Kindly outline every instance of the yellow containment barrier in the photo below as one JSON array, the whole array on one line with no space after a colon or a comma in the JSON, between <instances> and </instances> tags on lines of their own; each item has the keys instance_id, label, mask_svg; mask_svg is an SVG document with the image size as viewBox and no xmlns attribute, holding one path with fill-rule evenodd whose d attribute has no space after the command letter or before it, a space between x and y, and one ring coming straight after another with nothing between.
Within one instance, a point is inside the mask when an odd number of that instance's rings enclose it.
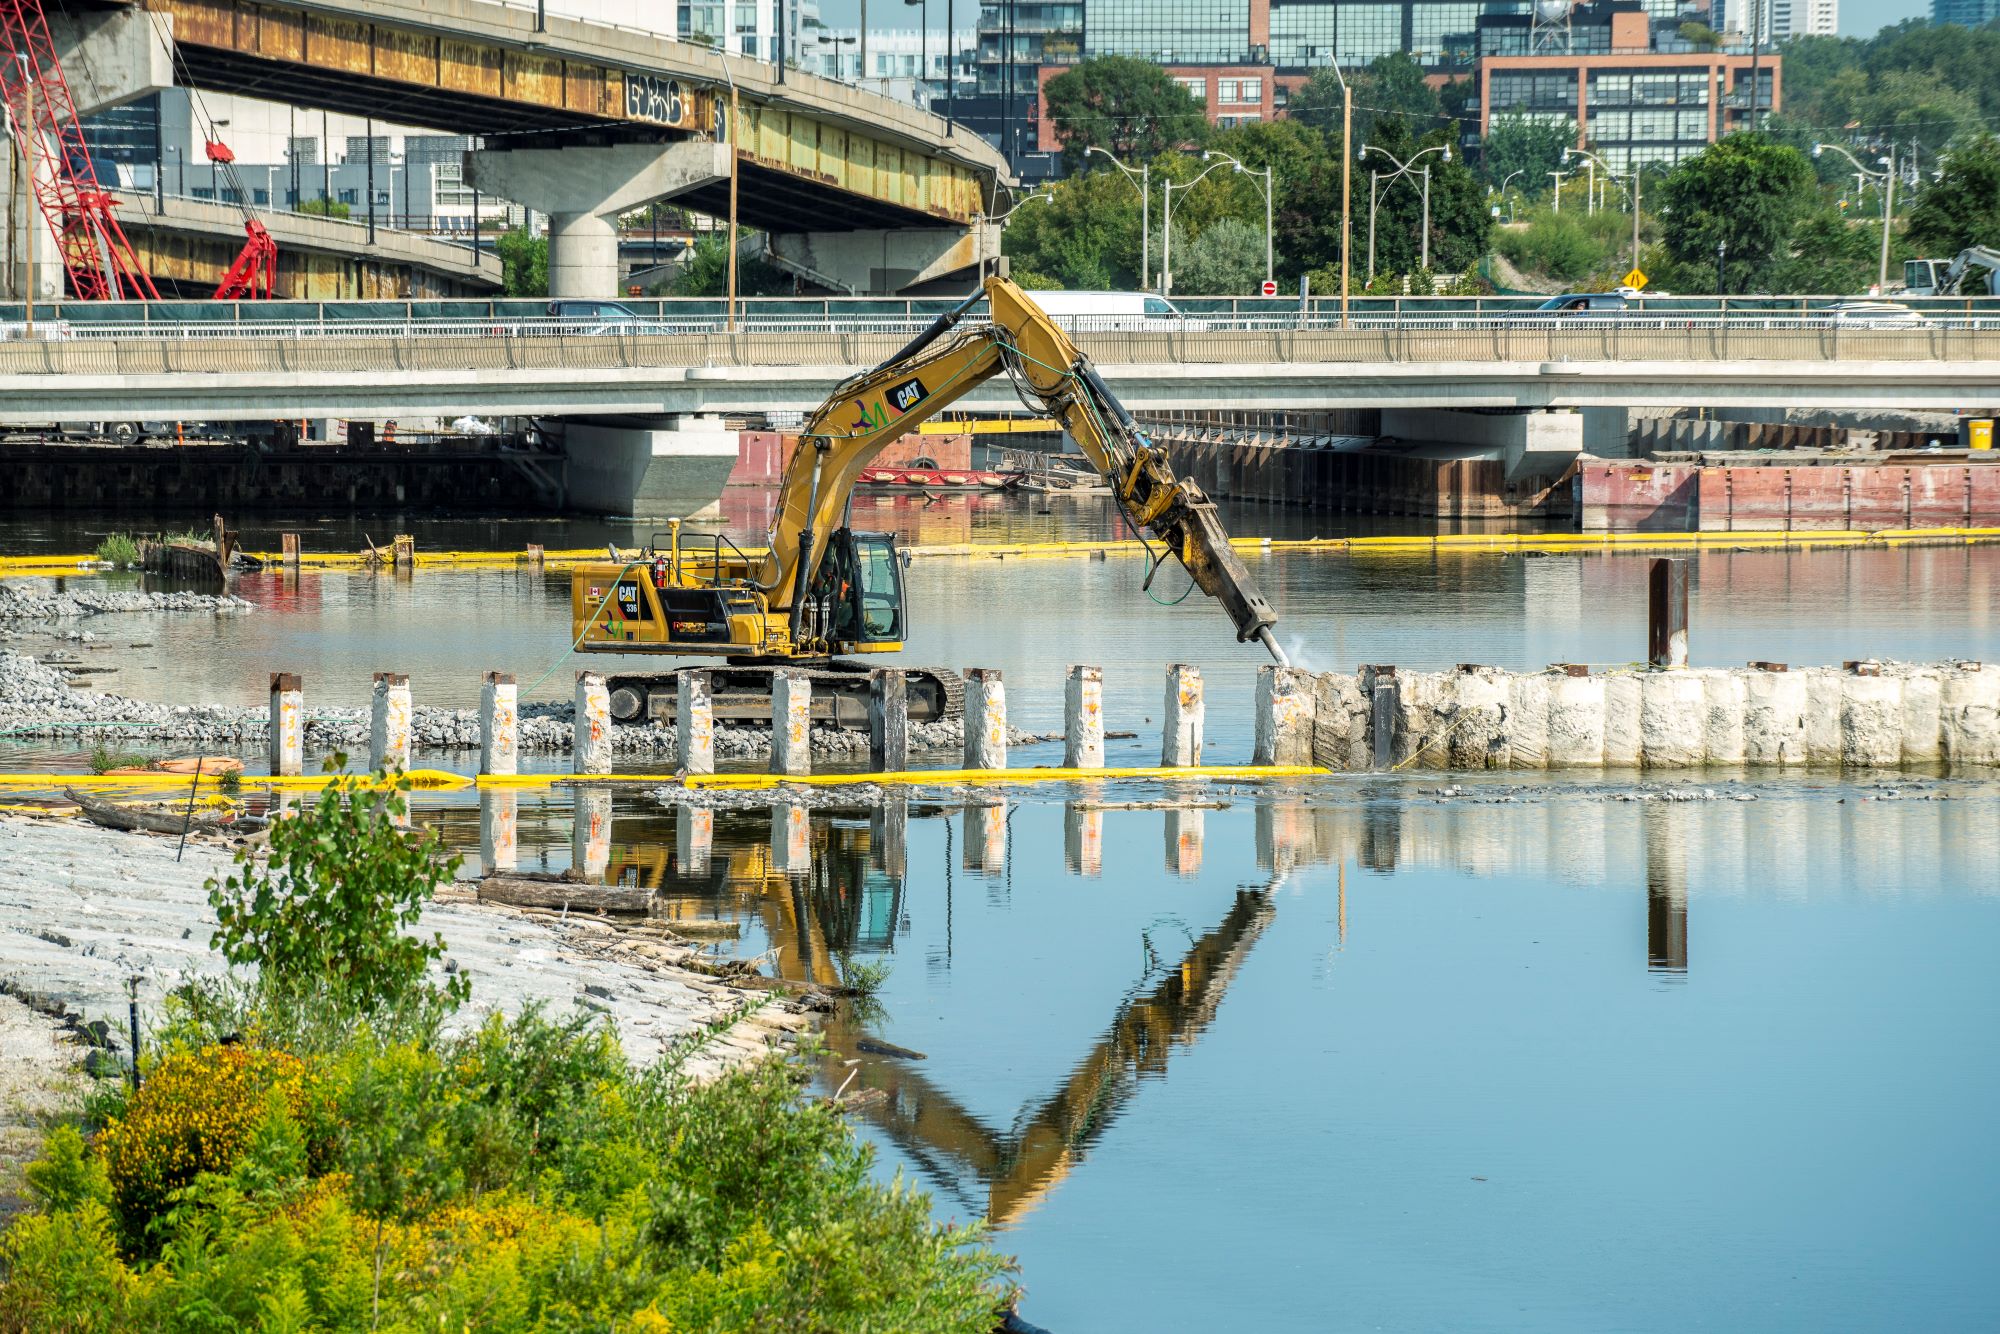
<instances>
[{"instance_id":1,"label":"yellow containment barrier","mask_svg":"<svg viewBox=\"0 0 2000 1334\"><path fill-rule=\"evenodd\" d=\"M1726 549L1814 549L1864 546L1969 545L2000 542L2000 527L1942 527L1874 530L1689 532L1520 533L1291 539L1235 538L1230 545L1239 552L1309 552L1393 555L1509 553L1574 554ZM905 549L912 558L1072 558L1143 555L1143 549L1135 540L914 545ZM559 572L575 564L610 560L609 552L601 548L546 551L538 567L521 552L417 552L416 568L436 570L505 570ZM0 577L97 573L109 569L86 554L73 556L0 556ZM299 569L321 572L371 569L366 557L353 553L303 554ZM257 553L271 571L285 568L276 553ZM763 554L763 548L746 547L743 554L754 559ZM636 553L621 551L619 559L634 558ZM382 563L373 567L387 573L393 568Z\"/></svg>"}]
</instances>

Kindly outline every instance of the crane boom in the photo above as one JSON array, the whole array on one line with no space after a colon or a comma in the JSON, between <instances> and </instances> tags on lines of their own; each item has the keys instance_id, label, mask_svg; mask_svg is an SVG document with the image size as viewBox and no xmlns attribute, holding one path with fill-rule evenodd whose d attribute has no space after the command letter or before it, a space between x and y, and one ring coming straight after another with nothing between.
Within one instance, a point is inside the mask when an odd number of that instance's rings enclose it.
<instances>
[{"instance_id":1,"label":"crane boom","mask_svg":"<svg viewBox=\"0 0 2000 1334\"><path fill-rule=\"evenodd\" d=\"M889 359L840 385L805 425L781 486L780 501L756 584L770 594L772 607L798 610L862 471L887 445L1004 370L1027 401L1058 420L1109 484L1121 508L1136 527L1152 533L1185 566L1203 592L1222 603L1241 640L1258 639L1280 663L1287 661L1269 631L1277 620L1232 549L1212 503L1192 480L1176 478L1163 450L1156 448L1063 330L1015 283L996 277ZM990 322L952 334L982 297L990 307Z\"/></svg>"}]
</instances>

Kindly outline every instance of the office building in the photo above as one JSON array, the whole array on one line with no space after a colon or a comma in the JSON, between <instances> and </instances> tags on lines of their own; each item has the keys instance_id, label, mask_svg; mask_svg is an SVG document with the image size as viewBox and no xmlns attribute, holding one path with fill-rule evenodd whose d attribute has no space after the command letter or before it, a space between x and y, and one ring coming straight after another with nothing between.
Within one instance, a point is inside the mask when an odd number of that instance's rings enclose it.
<instances>
[{"instance_id":1,"label":"office building","mask_svg":"<svg viewBox=\"0 0 2000 1334\"><path fill-rule=\"evenodd\" d=\"M1839 20L1839 0L1712 0L1711 25L1719 32L1749 40L1752 36L1765 46L1797 36L1814 35L1837 36ZM1987 5L1990 13L1995 0L1972 0Z\"/></svg>"},{"instance_id":2,"label":"office building","mask_svg":"<svg viewBox=\"0 0 2000 1334\"><path fill-rule=\"evenodd\" d=\"M1670 166L1727 134L1753 125L1752 82L1760 89L1756 110L1767 114L1780 108L1782 58L1769 52L1755 53L1742 44L1710 51L1681 39L1677 22L1655 22L1640 0L1604 0L1575 8L1557 25L1544 15L1488 15L1478 21L1478 113L1482 138L1496 117L1515 115L1576 126L1579 147L1588 147L1618 172L1637 164Z\"/></svg>"},{"instance_id":3,"label":"office building","mask_svg":"<svg viewBox=\"0 0 2000 1334\"><path fill-rule=\"evenodd\" d=\"M2000 0L1932 0L1931 21L1934 25L1953 24L1966 27L1975 27L2000 20Z\"/></svg>"}]
</instances>

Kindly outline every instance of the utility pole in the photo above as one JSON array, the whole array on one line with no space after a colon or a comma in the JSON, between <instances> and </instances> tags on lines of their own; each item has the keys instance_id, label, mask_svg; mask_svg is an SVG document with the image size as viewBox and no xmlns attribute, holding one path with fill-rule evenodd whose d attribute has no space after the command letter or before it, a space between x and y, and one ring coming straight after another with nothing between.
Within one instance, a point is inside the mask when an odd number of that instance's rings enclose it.
<instances>
[{"instance_id":1,"label":"utility pole","mask_svg":"<svg viewBox=\"0 0 2000 1334\"><path fill-rule=\"evenodd\" d=\"M322 111L322 121L321 153L323 161L323 177L321 199L323 215L330 216L331 174L331 160L329 123L327 111Z\"/></svg>"},{"instance_id":2,"label":"utility pole","mask_svg":"<svg viewBox=\"0 0 2000 1334\"><path fill-rule=\"evenodd\" d=\"M1560 190L1562 181L1567 173L1559 171L1552 171L1548 173L1552 178L1554 183L1554 203L1553 212L1559 214L1561 201Z\"/></svg>"},{"instance_id":3,"label":"utility pole","mask_svg":"<svg viewBox=\"0 0 2000 1334\"><path fill-rule=\"evenodd\" d=\"M859 59L859 68L857 76L857 85L866 88L868 75L868 13L867 0L860 0Z\"/></svg>"},{"instance_id":4,"label":"utility pole","mask_svg":"<svg viewBox=\"0 0 2000 1334\"><path fill-rule=\"evenodd\" d=\"M1882 232L1877 295L1886 294L1893 212L1894 189L1896 177L1895 144L1891 141L1885 161Z\"/></svg>"},{"instance_id":5,"label":"utility pole","mask_svg":"<svg viewBox=\"0 0 2000 1334\"><path fill-rule=\"evenodd\" d=\"M1379 173L1371 170L1370 212L1368 234L1367 280L1371 287L1375 277L1375 254L1377 195Z\"/></svg>"},{"instance_id":6,"label":"utility pole","mask_svg":"<svg viewBox=\"0 0 2000 1334\"><path fill-rule=\"evenodd\" d=\"M1636 160L1630 163L1632 178L1632 190L1631 194L1633 231L1632 240L1633 253L1632 266L1634 270L1640 270L1640 248L1641 188L1642 166Z\"/></svg>"},{"instance_id":7,"label":"utility pole","mask_svg":"<svg viewBox=\"0 0 2000 1334\"><path fill-rule=\"evenodd\" d=\"M739 106L737 90L732 78L730 84L730 106L727 130L730 154L727 242L727 331L734 334L736 327L738 276L737 248L738 230L738 193L740 150L737 143Z\"/></svg>"},{"instance_id":8,"label":"utility pole","mask_svg":"<svg viewBox=\"0 0 2000 1334\"><path fill-rule=\"evenodd\" d=\"M375 155L372 117L365 119L367 178L368 207L367 218L367 244L372 247L376 241L375 186Z\"/></svg>"}]
</instances>

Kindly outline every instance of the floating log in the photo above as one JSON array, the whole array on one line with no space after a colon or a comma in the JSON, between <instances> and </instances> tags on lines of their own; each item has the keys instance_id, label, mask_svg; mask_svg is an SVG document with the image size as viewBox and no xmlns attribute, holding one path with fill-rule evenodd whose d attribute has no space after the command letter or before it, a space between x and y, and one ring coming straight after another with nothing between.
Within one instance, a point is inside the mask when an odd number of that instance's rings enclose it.
<instances>
[{"instance_id":1,"label":"floating log","mask_svg":"<svg viewBox=\"0 0 2000 1334\"><path fill-rule=\"evenodd\" d=\"M654 892L649 890L543 878L519 874L495 874L484 877L478 884L478 896L481 902L494 902L516 907L566 909L576 912L595 912L646 913L651 904Z\"/></svg>"},{"instance_id":2,"label":"floating log","mask_svg":"<svg viewBox=\"0 0 2000 1334\"><path fill-rule=\"evenodd\" d=\"M113 802L85 794L75 789L64 789L64 795L76 804L90 821L103 827L126 831L180 835L184 829L190 832L215 832L231 824L237 815L233 809L218 815L195 815L190 819L187 806L138 805Z\"/></svg>"}]
</instances>

